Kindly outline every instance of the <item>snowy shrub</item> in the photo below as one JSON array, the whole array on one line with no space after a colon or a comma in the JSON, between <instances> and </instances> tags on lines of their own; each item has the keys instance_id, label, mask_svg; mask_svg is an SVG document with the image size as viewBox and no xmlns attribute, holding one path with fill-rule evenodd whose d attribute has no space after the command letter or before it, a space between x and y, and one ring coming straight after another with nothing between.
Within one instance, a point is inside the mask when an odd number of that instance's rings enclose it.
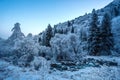
<instances>
[{"instance_id":1,"label":"snowy shrub","mask_svg":"<svg viewBox=\"0 0 120 80\"><path fill-rule=\"evenodd\" d=\"M17 50L19 50L17 51L23 54L31 53L32 54L37 55L38 54L39 44L37 42L36 44L32 37L27 37L25 38L23 39L25 40L19 40L15 42L14 49Z\"/></svg>"},{"instance_id":2,"label":"snowy shrub","mask_svg":"<svg viewBox=\"0 0 120 80\"><path fill-rule=\"evenodd\" d=\"M14 57L18 58L16 60L18 61L16 61L18 65L22 66L26 66L24 67L28 66L29 63L33 60L35 55L38 55L39 48L38 50L39 46L39 45L37 42L36 44L32 37L27 37L22 40L19 40L15 42L14 49L13 54L14 52Z\"/></svg>"},{"instance_id":3,"label":"snowy shrub","mask_svg":"<svg viewBox=\"0 0 120 80\"><path fill-rule=\"evenodd\" d=\"M34 60L34 55L32 54L26 54L28 55L24 55L19 58L17 64L22 67L26 67L30 66L30 62Z\"/></svg>"},{"instance_id":4,"label":"snowy shrub","mask_svg":"<svg viewBox=\"0 0 120 80\"><path fill-rule=\"evenodd\" d=\"M32 66L33 66L35 70L39 70L39 67L40 69L42 65L41 62L41 58L39 57L35 57L34 61L32 61Z\"/></svg>"},{"instance_id":5,"label":"snowy shrub","mask_svg":"<svg viewBox=\"0 0 120 80\"><path fill-rule=\"evenodd\" d=\"M52 55L51 48L49 47L44 46L40 46L39 48L39 52L38 55L43 57L47 59L47 60L51 59Z\"/></svg>"},{"instance_id":6,"label":"snowy shrub","mask_svg":"<svg viewBox=\"0 0 120 80\"><path fill-rule=\"evenodd\" d=\"M42 72L46 72L44 71L42 70L46 70L47 73L49 70L50 64L49 63L45 58L41 57L37 57L35 56L33 61L31 63L31 67L32 65L35 70L40 70Z\"/></svg>"},{"instance_id":7,"label":"snowy shrub","mask_svg":"<svg viewBox=\"0 0 120 80\"><path fill-rule=\"evenodd\" d=\"M70 34L66 35L62 34L56 34L54 38L52 38L50 44L51 42L52 51L54 59L59 60L75 60L75 56L79 54L80 52L80 48L79 50L80 46L79 48L80 43L78 42L80 42L78 36L77 36L74 34Z\"/></svg>"}]
</instances>

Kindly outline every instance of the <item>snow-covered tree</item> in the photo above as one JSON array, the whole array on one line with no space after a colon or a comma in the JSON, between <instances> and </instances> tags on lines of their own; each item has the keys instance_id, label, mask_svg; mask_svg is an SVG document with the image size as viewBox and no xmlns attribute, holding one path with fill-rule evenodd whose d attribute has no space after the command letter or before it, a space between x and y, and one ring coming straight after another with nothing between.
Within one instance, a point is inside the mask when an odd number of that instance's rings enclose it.
<instances>
[{"instance_id":1,"label":"snow-covered tree","mask_svg":"<svg viewBox=\"0 0 120 80\"><path fill-rule=\"evenodd\" d=\"M25 37L23 33L21 31L20 27L20 23L15 23L14 26L11 31L13 31L12 35L8 38L9 43L10 42L14 42L14 40L19 39L20 40L24 38Z\"/></svg>"},{"instance_id":2,"label":"snow-covered tree","mask_svg":"<svg viewBox=\"0 0 120 80\"><path fill-rule=\"evenodd\" d=\"M46 46L50 46L50 40L52 36L52 28L50 24L49 24L47 29L46 30Z\"/></svg>"},{"instance_id":3,"label":"snow-covered tree","mask_svg":"<svg viewBox=\"0 0 120 80\"><path fill-rule=\"evenodd\" d=\"M41 45L45 46L46 44L46 32L45 31L40 35L39 40L40 45Z\"/></svg>"},{"instance_id":4,"label":"snow-covered tree","mask_svg":"<svg viewBox=\"0 0 120 80\"><path fill-rule=\"evenodd\" d=\"M113 35L111 31L111 20L108 13L106 13L103 18L101 26L101 31L100 35L101 41L101 55L110 55L111 53L112 48L113 50L114 44Z\"/></svg>"},{"instance_id":5,"label":"snow-covered tree","mask_svg":"<svg viewBox=\"0 0 120 80\"><path fill-rule=\"evenodd\" d=\"M79 41L79 37L74 34L67 34L69 35L61 34L56 34L55 37L54 36L51 40L51 45L53 56L55 60L75 60L76 54L77 56L80 52L80 49L79 44L80 46Z\"/></svg>"},{"instance_id":6,"label":"snow-covered tree","mask_svg":"<svg viewBox=\"0 0 120 80\"><path fill-rule=\"evenodd\" d=\"M93 10L91 20L89 31L88 44L88 54L91 55L99 55L100 49L100 36L99 38L100 31L98 27L98 16L94 8Z\"/></svg>"},{"instance_id":7,"label":"snow-covered tree","mask_svg":"<svg viewBox=\"0 0 120 80\"><path fill-rule=\"evenodd\" d=\"M112 20L112 29L114 40L115 45L114 46L116 52L120 54L120 35L119 37L120 33L120 16L117 17Z\"/></svg>"},{"instance_id":8,"label":"snow-covered tree","mask_svg":"<svg viewBox=\"0 0 120 80\"><path fill-rule=\"evenodd\" d=\"M39 49L39 44L34 42L36 41L33 40L33 37L29 36L27 37L26 37L22 40L17 40L15 43L13 52L14 56L13 54L14 60L13 58L13 63L20 66L25 66L25 67L30 65L30 63L34 58L35 55L38 55Z\"/></svg>"},{"instance_id":9,"label":"snow-covered tree","mask_svg":"<svg viewBox=\"0 0 120 80\"><path fill-rule=\"evenodd\" d=\"M67 24L68 27L72 26L71 25L70 21L68 21Z\"/></svg>"},{"instance_id":10,"label":"snow-covered tree","mask_svg":"<svg viewBox=\"0 0 120 80\"><path fill-rule=\"evenodd\" d=\"M49 24L46 30L44 31L39 39L40 40L39 43L41 40L41 45L45 46L50 47L50 40L52 36L53 38L53 34L51 25Z\"/></svg>"}]
</instances>

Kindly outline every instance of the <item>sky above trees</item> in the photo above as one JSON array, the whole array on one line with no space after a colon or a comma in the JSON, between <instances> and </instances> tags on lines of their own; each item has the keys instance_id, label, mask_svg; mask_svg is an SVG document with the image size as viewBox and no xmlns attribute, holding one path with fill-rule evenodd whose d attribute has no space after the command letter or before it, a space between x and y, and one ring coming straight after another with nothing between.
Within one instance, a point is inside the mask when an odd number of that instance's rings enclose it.
<instances>
[{"instance_id":1,"label":"sky above trees","mask_svg":"<svg viewBox=\"0 0 120 80\"><path fill-rule=\"evenodd\" d=\"M50 24L53 26L55 24L59 24L57 23L62 22L73 19L77 17L86 14L84 13L89 13L91 12L93 8L98 9L102 8L106 5L113 1L114 0L0 0L0 37L5 38L7 38L10 34L11 36L11 31L10 31L14 26L15 23L18 22L21 24L21 28L23 33L25 33L27 35L29 33L35 34L34 35L39 33L47 28L47 25Z\"/></svg>"}]
</instances>

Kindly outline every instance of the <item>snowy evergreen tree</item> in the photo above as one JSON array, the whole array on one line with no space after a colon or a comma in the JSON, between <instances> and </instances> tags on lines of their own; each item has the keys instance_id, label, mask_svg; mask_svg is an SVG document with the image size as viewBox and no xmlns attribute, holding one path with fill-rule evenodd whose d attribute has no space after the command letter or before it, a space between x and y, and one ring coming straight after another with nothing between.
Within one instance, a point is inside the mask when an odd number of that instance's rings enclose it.
<instances>
[{"instance_id":1,"label":"snowy evergreen tree","mask_svg":"<svg viewBox=\"0 0 120 80\"><path fill-rule=\"evenodd\" d=\"M43 32L40 39L41 39L41 45L46 46L46 32Z\"/></svg>"},{"instance_id":2,"label":"snowy evergreen tree","mask_svg":"<svg viewBox=\"0 0 120 80\"><path fill-rule=\"evenodd\" d=\"M50 41L51 37L55 36L53 34L51 25L49 24L46 30L47 31L45 31L40 35L41 37L39 39L39 43L44 46L50 47Z\"/></svg>"},{"instance_id":3,"label":"snowy evergreen tree","mask_svg":"<svg viewBox=\"0 0 120 80\"><path fill-rule=\"evenodd\" d=\"M49 24L47 29L46 30L46 46L50 46L50 40L52 36L52 28L50 24Z\"/></svg>"},{"instance_id":4,"label":"snowy evergreen tree","mask_svg":"<svg viewBox=\"0 0 120 80\"><path fill-rule=\"evenodd\" d=\"M103 18L101 28L101 35L100 33L101 37L101 54L104 55L110 55L111 53L112 48L113 50L114 44L113 35L111 31L111 21L109 16L110 15L106 13Z\"/></svg>"},{"instance_id":5,"label":"snowy evergreen tree","mask_svg":"<svg viewBox=\"0 0 120 80\"><path fill-rule=\"evenodd\" d=\"M25 37L23 33L21 31L20 27L20 23L16 23L14 26L14 29L13 27L11 31L13 31L12 35L7 39L11 41L12 41L16 39L23 39Z\"/></svg>"},{"instance_id":6,"label":"snowy evergreen tree","mask_svg":"<svg viewBox=\"0 0 120 80\"><path fill-rule=\"evenodd\" d=\"M20 27L20 23L16 23L15 25L14 23L14 26L11 31L13 31L12 35L6 40L8 44L13 45L15 44L15 41L24 39L25 37L23 33L21 31Z\"/></svg>"},{"instance_id":7,"label":"snowy evergreen tree","mask_svg":"<svg viewBox=\"0 0 120 80\"><path fill-rule=\"evenodd\" d=\"M70 21L68 21L67 24L68 27L72 26L71 25Z\"/></svg>"},{"instance_id":8,"label":"snowy evergreen tree","mask_svg":"<svg viewBox=\"0 0 120 80\"><path fill-rule=\"evenodd\" d=\"M88 45L88 54L91 55L98 55L100 50L100 44L99 46L100 42L100 38L99 37L100 31L97 25L98 21L98 16L95 10L96 9L93 9L91 22L90 25L89 32Z\"/></svg>"}]
</instances>

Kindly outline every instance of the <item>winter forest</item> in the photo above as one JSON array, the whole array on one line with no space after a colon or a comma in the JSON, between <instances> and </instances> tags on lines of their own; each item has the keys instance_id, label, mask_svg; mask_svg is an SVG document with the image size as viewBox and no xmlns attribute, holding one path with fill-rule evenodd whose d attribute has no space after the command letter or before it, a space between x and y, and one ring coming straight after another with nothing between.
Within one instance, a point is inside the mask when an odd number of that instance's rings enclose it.
<instances>
[{"instance_id":1,"label":"winter forest","mask_svg":"<svg viewBox=\"0 0 120 80\"><path fill-rule=\"evenodd\" d=\"M0 38L0 80L120 80L120 0L115 0L103 8L98 10L93 9L92 12L76 18L72 20L67 21L63 23L55 24L57 25L51 26L49 23L45 30L37 35L32 35L32 33L29 33L26 37L24 34L21 29L21 25L19 22L15 23L12 29L11 28L12 34L7 38L9 39L4 39Z\"/></svg>"}]
</instances>

